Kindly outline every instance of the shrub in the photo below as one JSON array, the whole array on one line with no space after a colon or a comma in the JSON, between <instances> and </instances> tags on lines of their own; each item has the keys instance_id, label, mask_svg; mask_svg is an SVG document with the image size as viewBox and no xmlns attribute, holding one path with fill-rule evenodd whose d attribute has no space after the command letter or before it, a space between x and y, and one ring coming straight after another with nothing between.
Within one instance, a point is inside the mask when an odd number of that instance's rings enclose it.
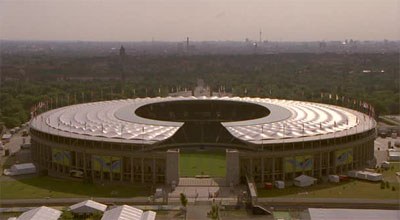
<instances>
[{"instance_id":1,"label":"shrub","mask_svg":"<svg viewBox=\"0 0 400 220\"><path fill-rule=\"evenodd\" d=\"M187 198L185 194L181 193L180 196L180 201L182 206L185 207L186 207L188 202Z\"/></svg>"}]
</instances>

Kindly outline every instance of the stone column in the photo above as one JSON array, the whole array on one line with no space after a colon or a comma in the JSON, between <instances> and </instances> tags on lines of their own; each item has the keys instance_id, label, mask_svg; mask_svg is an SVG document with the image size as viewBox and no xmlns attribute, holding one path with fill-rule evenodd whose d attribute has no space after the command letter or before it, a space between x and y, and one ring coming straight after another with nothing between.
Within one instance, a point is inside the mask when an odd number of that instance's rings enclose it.
<instances>
[{"instance_id":1,"label":"stone column","mask_svg":"<svg viewBox=\"0 0 400 220\"><path fill-rule=\"evenodd\" d=\"M166 184L171 184L173 180L178 186L179 180L179 149L175 149L177 150L169 150L167 151L166 164Z\"/></svg>"},{"instance_id":2,"label":"stone column","mask_svg":"<svg viewBox=\"0 0 400 220\"><path fill-rule=\"evenodd\" d=\"M131 180L132 184L134 181L134 172L133 169L134 171L133 161L133 157L130 157L130 168Z\"/></svg>"},{"instance_id":3,"label":"stone column","mask_svg":"<svg viewBox=\"0 0 400 220\"><path fill-rule=\"evenodd\" d=\"M265 170L264 165L264 157L261 157L261 183L264 184L264 168Z\"/></svg>"},{"instance_id":4,"label":"stone column","mask_svg":"<svg viewBox=\"0 0 400 220\"><path fill-rule=\"evenodd\" d=\"M83 156L83 163L84 177L87 178L87 171L86 167L87 167L86 163L87 163L86 157L86 153L84 151ZM71 154L72 154L71 150L70 153Z\"/></svg>"},{"instance_id":5,"label":"stone column","mask_svg":"<svg viewBox=\"0 0 400 220\"><path fill-rule=\"evenodd\" d=\"M323 177L322 176L322 168L323 154L324 153L320 152L319 161L319 178Z\"/></svg>"},{"instance_id":6,"label":"stone column","mask_svg":"<svg viewBox=\"0 0 400 220\"><path fill-rule=\"evenodd\" d=\"M152 183L155 184L156 182L156 160L157 159L153 158L152 163Z\"/></svg>"},{"instance_id":7,"label":"stone column","mask_svg":"<svg viewBox=\"0 0 400 220\"><path fill-rule=\"evenodd\" d=\"M234 150L226 149L226 181L227 185L230 185L231 183L235 185L238 185L240 182L240 169L239 152L238 150Z\"/></svg>"},{"instance_id":8,"label":"stone column","mask_svg":"<svg viewBox=\"0 0 400 220\"><path fill-rule=\"evenodd\" d=\"M275 157L273 157L272 160L272 182L275 182Z\"/></svg>"},{"instance_id":9,"label":"stone column","mask_svg":"<svg viewBox=\"0 0 400 220\"><path fill-rule=\"evenodd\" d=\"M141 161L141 183L144 183L144 158L142 158Z\"/></svg>"},{"instance_id":10,"label":"stone column","mask_svg":"<svg viewBox=\"0 0 400 220\"><path fill-rule=\"evenodd\" d=\"M331 152L328 152L328 158L327 163L328 161L327 167L327 171L326 175L327 175L331 174L331 170L330 157Z\"/></svg>"}]
</instances>

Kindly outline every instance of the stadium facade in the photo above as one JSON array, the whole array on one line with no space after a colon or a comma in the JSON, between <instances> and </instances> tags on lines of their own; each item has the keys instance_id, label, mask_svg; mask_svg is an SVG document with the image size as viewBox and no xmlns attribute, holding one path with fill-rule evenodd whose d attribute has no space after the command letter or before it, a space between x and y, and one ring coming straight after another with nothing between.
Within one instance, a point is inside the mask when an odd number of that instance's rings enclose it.
<instances>
[{"instance_id":1,"label":"stadium facade","mask_svg":"<svg viewBox=\"0 0 400 220\"><path fill-rule=\"evenodd\" d=\"M37 116L31 121L30 130L32 141L32 156L39 169L47 171L49 175L68 177L78 173L80 177L97 181L144 183L170 183L179 181L179 151L187 149L222 150L226 152L226 184L238 184L248 176L253 177L256 183L278 180L290 180L302 174L313 176L317 178L331 174L340 174L349 170L362 168L372 163L374 159L374 140L376 136L376 122L372 117L357 111L337 106L308 102L260 98L220 97L161 97L106 101L72 105L48 111Z\"/></svg>"}]
</instances>

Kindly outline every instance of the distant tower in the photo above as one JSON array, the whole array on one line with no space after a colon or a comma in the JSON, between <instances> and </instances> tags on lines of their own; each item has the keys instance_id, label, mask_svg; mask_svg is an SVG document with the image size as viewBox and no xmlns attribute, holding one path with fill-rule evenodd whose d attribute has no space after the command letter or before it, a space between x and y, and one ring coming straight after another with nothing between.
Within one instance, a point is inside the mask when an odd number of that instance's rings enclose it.
<instances>
[{"instance_id":1,"label":"distant tower","mask_svg":"<svg viewBox=\"0 0 400 220\"><path fill-rule=\"evenodd\" d=\"M121 44L120 52L119 50L119 55L120 71L121 75L120 77L122 82L126 81L125 80L125 76L124 69L125 60L126 54L125 49Z\"/></svg>"},{"instance_id":2,"label":"distant tower","mask_svg":"<svg viewBox=\"0 0 400 220\"><path fill-rule=\"evenodd\" d=\"M186 50L188 53L189 49L189 37L187 37L186 46Z\"/></svg>"},{"instance_id":3,"label":"distant tower","mask_svg":"<svg viewBox=\"0 0 400 220\"><path fill-rule=\"evenodd\" d=\"M121 58L126 56L125 48L121 45L120 49L119 54Z\"/></svg>"},{"instance_id":4,"label":"distant tower","mask_svg":"<svg viewBox=\"0 0 400 220\"><path fill-rule=\"evenodd\" d=\"M261 44L262 40L262 29L260 29L259 36L259 41Z\"/></svg>"}]
</instances>

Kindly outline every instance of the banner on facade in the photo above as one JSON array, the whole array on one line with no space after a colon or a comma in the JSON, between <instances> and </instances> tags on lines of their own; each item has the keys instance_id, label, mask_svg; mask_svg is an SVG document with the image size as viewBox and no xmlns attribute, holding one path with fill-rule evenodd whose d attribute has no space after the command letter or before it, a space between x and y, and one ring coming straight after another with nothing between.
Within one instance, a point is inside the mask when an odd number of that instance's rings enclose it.
<instances>
[{"instance_id":1,"label":"banner on facade","mask_svg":"<svg viewBox=\"0 0 400 220\"><path fill-rule=\"evenodd\" d=\"M52 161L55 163L67 166L71 165L70 164L71 159L71 155L70 151L68 151L58 148L52 148Z\"/></svg>"},{"instance_id":2,"label":"banner on facade","mask_svg":"<svg viewBox=\"0 0 400 220\"><path fill-rule=\"evenodd\" d=\"M311 155L298 155L300 156L290 157L285 157L285 172L295 172L312 170L313 166L313 156Z\"/></svg>"},{"instance_id":3,"label":"banner on facade","mask_svg":"<svg viewBox=\"0 0 400 220\"><path fill-rule=\"evenodd\" d=\"M353 149L351 148L346 148L348 149L339 150L335 151L336 165L341 165L348 164L353 162Z\"/></svg>"},{"instance_id":4,"label":"banner on facade","mask_svg":"<svg viewBox=\"0 0 400 220\"><path fill-rule=\"evenodd\" d=\"M116 173L120 173L121 171L121 158L119 157L104 156L98 155L92 155L92 160L93 170L98 171L109 172Z\"/></svg>"}]
</instances>

